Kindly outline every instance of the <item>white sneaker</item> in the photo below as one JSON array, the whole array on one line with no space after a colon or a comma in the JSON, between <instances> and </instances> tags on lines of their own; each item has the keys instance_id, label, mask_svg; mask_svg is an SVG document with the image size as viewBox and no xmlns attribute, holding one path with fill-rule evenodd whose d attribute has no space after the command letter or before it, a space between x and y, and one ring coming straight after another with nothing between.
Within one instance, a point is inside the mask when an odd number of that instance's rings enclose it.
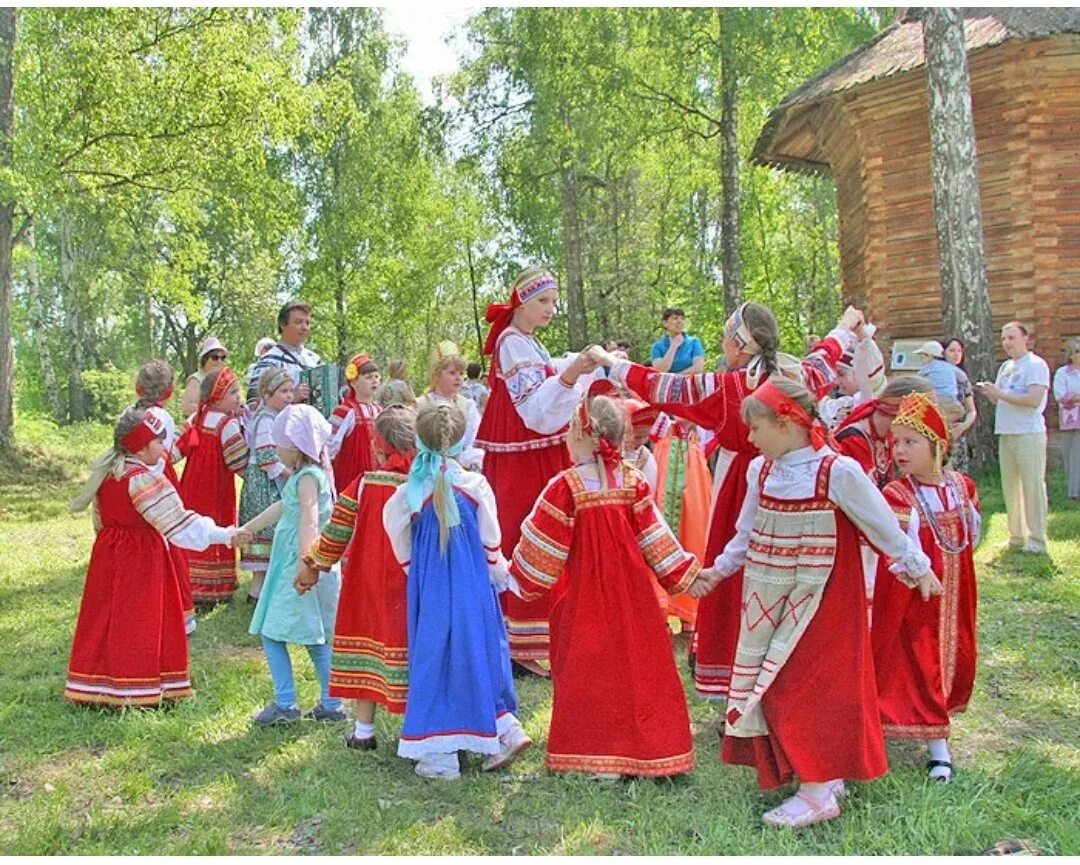
<instances>
[{"instance_id":1,"label":"white sneaker","mask_svg":"<svg viewBox=\"0 0 1080 865\"><path fill-rule=\"evenodd\" d=\"M499 754L493 755L486 759L482 765L482 771L493 771L509 765L525 750L533 744L532 740L525 732L519 722L499 738L501 749Z\"/></svg>"},{"instance_id":2,"label":"white sneaker","mask_svg":"<svg viewBox=\"0 0 1080 865\"><path fill-rule=\"evenodd\" d=\"M460 770L432 764L421 760L416 765L415 772L418 776L429 779L450 780L455 780L460 779L461 775Z\"/></svg>"},{"instance_id":3,"label":"white sneaker","mask_svg":"<svg viewBox=\"0 0 1080 865\"><path fill-rule=\"evenodd\" d=\"M197 628L197 620L193 617L185 621L185 634L190 636Z\"/></svg>"},{"instance_id":4,"label":"white sneaker","mask_svg":"<svg viewBox=\"0 0 1080 865\"><path fill-rule=\"evenodd\" d=\"M1040 544L1030 542L1025 544L1020 548L1022 552L1037 554L1046 554L1046 547Z\"/></svg>"}]
</instances>

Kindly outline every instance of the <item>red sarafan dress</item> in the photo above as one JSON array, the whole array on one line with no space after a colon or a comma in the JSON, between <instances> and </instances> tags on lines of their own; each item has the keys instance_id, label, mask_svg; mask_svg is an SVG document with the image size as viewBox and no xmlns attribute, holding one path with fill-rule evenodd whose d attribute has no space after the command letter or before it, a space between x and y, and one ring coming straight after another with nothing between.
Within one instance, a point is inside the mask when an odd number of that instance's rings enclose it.
<instances>
[{"instance_id":1,"label":"red sarafan dress","mask_svg":"<svg viewBox=\"0 0 1080 865\"><path fill-rule=\"evenodd\" d=\"M621 484L603 491L596 481L589 487L575 468L567 469L550 482L523 525L510 570L527 597L550 593L551 658L554 699L546 765L553 771L600 772L665 777L690 771L695 763L685 694L677 671L669 633L657 610L652 584L654 576L672 595L685 590L697 576L699 563L683 549L655 507L649 486L641 474L624 463L618 470Z\"/></svg>"},{"instance_id":2,"label":"red sarafan dress","mask_svg":"<svg viewBox=\"0 0 1080 865\"><path fill-rule=\"evenodd\" d=\"M484 450L483 473L495 494L504 556L509 559L520 537L521 526L547 483L571 463L565 446L566 428L571 413L580 401L583 390L566 386L558 377L557 367L540 341L510 325L498 338L492 358L489 399L476 437L476 445ZM506 622L511 656L514 660L547 660L549 652L548 614L550 601L546 593L525 601L505 591L500 598ZM526 423L523 414L536 425L545 418L549 432L539 432Z\"/></svg>"},{"instance_id":3,"label":"red sarafan dress","mask_svg":"<svg viewBox=\"0 0 1080 865\"><path fill-rule=\"evenodd\" d=\"M181 435L178 447L186 459L179 490L185 506L223 526L235 526L237 514L236 474L243 471L248 462L249 447L238 420L221 412L210 410L205 413L195 436L190 425L198 420L199 414L194 415ZM214 545L203 551L190 551L187 556L194 603L212 603L230 600L237 587L237 568L236 549L223 545Z\"/></svg>"},{"instance_id":4,"label":"red sarafan dress","mask_svg":"<svg viewBox=\"0 0 1080 865\"><path fill-rule=\"evenodd\" d=\"M977 592L973 552L979 536L979 509L975 483L967 476L947 468L941 485L923 485L908 477L890 483L883 492L904 529L922 545L945 592L926 600L891 578L884 565L879 573L873 608L872 640L881 718L886 738L946 739L950 733L950 716L965 711L972 692L977 661L976 626Z\"/></svg>"},{"instance_id":5,"label":"red sarafan dress","mask_svg":"<svg viewBox=\"0 0 1080 865\"><path fill-rule=\"evenodd\" d=\"M326 571L345 556L332 648L329 693L334 697L377 702L393 714L404 714L408 687L408 653L406 575L395 557L383 525L382 514L385 505L397 488L407 480L407 462L402 461L399 471L378 470L354 479L338 498L330 519L310 552L310 558L318 569Z\"/></svg>"},{"instance_id":6,"label":"red sarafan dress","mask_svg":"<svg viewBox=\"0 0 1080 865\"><path fill-rule=\"evenodd\" d=\"M90 559L73 643L64 696L73 702L112 705L153 705L191 695L187 641L179 575L170 551L174 544L205 547L210 541L225 542L229 536L209 520L185 509L170 482L135 460L128 459L119 477L109 474L100 486L93 506L97 533Z\"/></svg>"},{"instance_id":7,"label":"red sarafan dress","mask_svg":"<svg viewBox=\"0 0 1080 865\"><path fill-rule=\"evenodd\" d=\"M339 494L363 474L376 468L373 444L374 421L382 410L377 403L360 403L354 396L350 387L346 396L333 411L329 421L336 437L344 425L347 425L340 447L332 462L334 477L335 491Z\"/></svg>"},{"instance_id":8,"label":"red sarafan dress","mask_svg":"<svg viewBox=\"0 0 1080 865\"><path fill-rule=\"evenodd\" d=\"M761 788L772 789L796 777L801 782L822 782L837 779L872 780L888 771L879 715L859 549L860 532L912 574L922 573L929 564L924 554L900 529L888 505L858 464L825 448L804 447L772 461L754 460L749 470L747 498L740 513L736 535L715 563L719 573L728 574L743 566L739 640L734 660L722 754L724 762L755 767Z\"/></svg>"},{"instance_id":9,"label":"red sarafan dress","mask_svg":"<svg viewBox=\"0 0 1080 865\"><path fill-rule=\"evenodd\" d=\"M613 366L612 378L625 384L643 399L667 413L686 419L714 433L709 449L718 452L713 482L713 497L704 563L707 567L735 534L735 524L746 493L746 468L758 452L749 439L749 428L741 418L741 402L752 393L745 369L690 375L664 373L624 361ZM742 580L736 573L698 603L694 639L696 655L694 678L697 694L710 699L726 699L731 677L731 666L738 638ZM835 379L835 366L853 335L837 328L801 363L804 383L814 394L828 388ZM757 384L766 382L767 374L762 374Z\"/></svg>"}]
</instances>

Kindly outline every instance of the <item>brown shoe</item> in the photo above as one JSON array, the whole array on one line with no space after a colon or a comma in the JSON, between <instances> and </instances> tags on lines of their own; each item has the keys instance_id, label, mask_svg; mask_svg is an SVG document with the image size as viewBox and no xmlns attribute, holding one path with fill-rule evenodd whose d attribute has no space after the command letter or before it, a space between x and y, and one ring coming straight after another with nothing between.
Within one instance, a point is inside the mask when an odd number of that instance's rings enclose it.
<instances>
[{"instance_id":1,"label":"brown shoe","mask_svg":"<svg viewBox=\"0 0 1080 865\"><path fill-rule=\"evenodd\" d=\"M357 737L354 732L350 732L344 739L345 744L347 748L369 751L377 749L377 741L375 736L364 738Z\"/></svg>"}]
</instances>

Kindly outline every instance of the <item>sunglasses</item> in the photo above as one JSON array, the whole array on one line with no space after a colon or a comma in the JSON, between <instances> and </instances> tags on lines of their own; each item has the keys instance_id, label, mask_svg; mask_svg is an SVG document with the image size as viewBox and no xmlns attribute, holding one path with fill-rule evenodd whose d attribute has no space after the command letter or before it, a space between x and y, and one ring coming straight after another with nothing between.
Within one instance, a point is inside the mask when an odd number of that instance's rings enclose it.
<instances>
[{"instance_id":1,"label":"sunglasses","mask_svg":"<svg viewBox=\"0 0 1080 865\"><path fill-rule=\"evenodd\" d=\"M207 359L220 361L226 359L226 354L220 353L214 353L207 355Z\"/></svg>"}]
</instances>

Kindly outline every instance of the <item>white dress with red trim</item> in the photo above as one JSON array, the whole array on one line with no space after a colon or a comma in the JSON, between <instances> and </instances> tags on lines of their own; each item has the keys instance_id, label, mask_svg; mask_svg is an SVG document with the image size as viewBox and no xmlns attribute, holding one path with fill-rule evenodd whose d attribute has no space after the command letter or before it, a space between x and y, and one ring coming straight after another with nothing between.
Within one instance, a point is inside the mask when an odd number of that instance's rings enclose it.
<instances>
[{"instance_id":1,"label":"white dress with red trim","mask_svg":"<svg viewBox=\"0 0 1080 865\"><path fill-rule=\"evenodd\" d=\"M723 575L743 569L739 640L734 660L722 757L725 762L756 767L760 786L770 790L796 777L801 782L822 782L840 778L870 780L888 771L878 712L871 645L858 549L860 532L907 573L922 573L930 564L920 549L899 527L889 505L855 462L824 448L805 447L769 463L760 457L752 462L747 476L748 489L734 537L714 565Z\"/></svg>"}]
</instances>

